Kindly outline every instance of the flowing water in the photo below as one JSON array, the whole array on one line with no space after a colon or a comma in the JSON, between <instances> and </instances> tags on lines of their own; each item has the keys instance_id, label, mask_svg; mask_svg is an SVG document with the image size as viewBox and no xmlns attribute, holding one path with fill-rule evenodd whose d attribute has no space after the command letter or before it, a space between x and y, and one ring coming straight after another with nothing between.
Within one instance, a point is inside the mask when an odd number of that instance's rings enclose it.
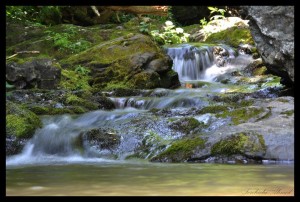
<instances>
[{"instance_id":1,"label":"flowing water","mask_svg":"<svg viewBox=\"0 0 300 202\"><path fill-rule=\"evenodd\" d=\"M154 133L167 144L172 140L182 137L182 133L174 131L167 127L169 119L189 115L198 108L209 105L208 94L228 92L230 86L215 82L215 78L221 74L243 68L252 61L251 56L238 54L226 46L222 46L226 53L222 61L213 54L213 48L208 46L198 47L187 45L171 48L166 50L174 62L173 69L178 72L180 80L183 84L201 85L201 88L181 88L174 90L165 89L145 90L139 96L125 97L110 97L118 108L111 111L98 110L79 115L42 116L43 128L37 130L34 136L26 145L22 153L6 158L6 195L117 195L186 195L206 196L215 195L278 195L285 196L294 194L294 168L293 164L232 165L220 164L195 164L189 163L173 164L151 163L145 160L125 160L127 156L133 155L143 142L147 142L145 138ZM121 143L116 147L107 149L100 148L85 139L86 132L95 128L105 128L108 134L119 134ZM152 157L162 150L151 139L153 146L149 146L147 153L142 155L146 159ZM170 116L165 115L161 116L151 113L152 109L164 109L170 111ZM214 124L206 130L212 132L215 128L227 123L226 120L215 120ZM194 116L197 120L205 122L208 118L204 116Z\"/></svg>"}]
</instances>

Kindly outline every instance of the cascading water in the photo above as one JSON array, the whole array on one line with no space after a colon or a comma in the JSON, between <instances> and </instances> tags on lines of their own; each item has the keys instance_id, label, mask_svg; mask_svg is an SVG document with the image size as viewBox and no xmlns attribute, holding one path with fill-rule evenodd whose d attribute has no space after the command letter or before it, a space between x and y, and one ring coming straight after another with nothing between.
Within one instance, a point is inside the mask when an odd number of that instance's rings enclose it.
<instances>
[{"instance_id":1,"label":"cascading water","mask_svg":"<svg viewBox=\"0 0 300 202\"><path fill-rule=\"evenodd\" d=\"M180 82L184 83L188 81L199 80L213 81L215 78L217 76L235 68L241 68L246 66L253 60L251 55L239 54L230 47L225 45L211 46L206 46L208 45L198 47L191 45L187 44L183 44L178 47L170 47L166 48L166 53L172 58L173 62L173 70L177 72L179 76Z\"/></svg>"},{"instance_id":2,"label":"cascading water","mask_svg":"<svg viewBox=\"0 0 300 202\"><path fill-rule=\"evenodd\" d=\"M177 72L179 76L180 80L198 80L203 78L203 72L213 64L214 58L212 51L212 47L207 47L197 48L193 46L187 45L182 45L184 46L173 48L168 48L167 50L167 54L172 58L173 62L173 70Z\"/></svg>"}]
</instances>

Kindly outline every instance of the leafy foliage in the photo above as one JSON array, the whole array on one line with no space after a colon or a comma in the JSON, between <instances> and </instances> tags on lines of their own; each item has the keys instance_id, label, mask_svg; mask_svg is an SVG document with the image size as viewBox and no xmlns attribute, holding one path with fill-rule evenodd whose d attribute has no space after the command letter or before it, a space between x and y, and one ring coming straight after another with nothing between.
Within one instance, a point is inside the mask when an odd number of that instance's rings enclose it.
<instances>
[{"instance_id":1,"label":"leafy foliage","mask_svg":"<svg viewBox=\"0 0 300 202\"><path fill-rule=\"evenodd\" d=\"M75 27L69 26L71 27L66 28L64 33L60 33L51 31L50 30L44 31L53 39L54 43L54 47L56 47L61 51L67 51L73 53L78 53L85 50L90 47L91 43L90 42L83 39L74 40L75 36L77 33L77 31Z\"/></svg>"},{"instance_id":2,"label":"leafy foliage","mask_svg":"<svg viewBox=\"0 0 300 202\"><path fill-rule=\"evenodd\" d=\"M210 21L218 19L223 19L225 18L225 14L226 10L224 9L220 9L216 7L210 7L209 5L208 9L210 10ZM210 22L206 21L206 20L205 16L204 18L200 20L200 24L202 25L199 25L203 28L205 26ZM220 14L216 14L212 16L213 13L218 13Z\"/></svg>"},{"instance_id":3,"label":"leafy foliage","mask_svg":"<svg viewBox=\"0 0 300 202\"><path fill-rule=\"evenodd\" d=\"M80 65L77 65L74 71L80 74L84 75L88 75L90 72L90 70Z\"/></svg>"},{"instance_id":4,"label":"leafy foliage","mask_svg":"<svg viewBox=\"0 0 300 202\"><path fill-rule=\"evenodd\" d=\"M160 34L159 30L154 30L150 32L151 36L153 37L156 42L162 45L167 44L176 44L181 43L188 42L189 33L184 33L184 30L181 28L176 28L171 21L166 21L165 24L164 28L163 26L164 31L161 33Z\"/></svg>"},{"instance_id":5,"label":"leafy foliage","mask_svg":"<svg viewBox=\"0 0 300 202\"><path fill-rule=\"evenodd\" d=\"M55 6L6 6L6 17L11 20L18 21L26 22L26 23L39 25L44 24L56 24L60 21L61 15L61 11L59 10L63 7ZM49 18L55 19L56 22L52 21L48 21Z\"/></svg>"},{"instance_id":6,"label":"leafy foliage","mask_svg":"<svg viewBox=\"0 0 300 202\"><path fill-rule=\"evenodd\" d=\"M147 34L149 34L149 28L151 25L151 23L148 23L143 21L141 22L140 23L140 27L139 31L142 33Z\"/></svg>"}]
</instances>

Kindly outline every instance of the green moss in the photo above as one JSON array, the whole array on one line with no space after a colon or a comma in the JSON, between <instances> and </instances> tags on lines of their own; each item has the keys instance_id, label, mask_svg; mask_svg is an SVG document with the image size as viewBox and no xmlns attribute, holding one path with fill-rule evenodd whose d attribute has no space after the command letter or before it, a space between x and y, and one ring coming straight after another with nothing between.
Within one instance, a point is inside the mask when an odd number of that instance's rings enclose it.
<instances>
[{"instance_id":1,"label":"green moss","mask_svg":"<svg viewBox=\"0 0 300 202\"><path fill-rule=\"evenodd\" d=\"M243 152L244 145L249 139L249 137L242 133L239 133L241 134L231 136L231 137L225 139L218 142L212 146L211 150L211 154L214 155L224 155L229 156L235 154L242 154Z\"/></svg>"},{"instance_id":2,"label":"green moss","mask_svg":"<svg viewBox=\"0 0 300 202\"><path fill-rule=\"evenodd\" d=\"M289 116L292 116L294 114L294 110L288 110L284 112L279 113L282 114Z\"/></svg>"},{"instance_id":3,"label":"green moss","mask_svg":"<svg viewBox=\"0 0 300 202\"><path fill-rule=\"evenodd\" d=\"M34 106L30 107L30 110L34 112L35 114L42 115L53 115L66 114L70 114L74 113L71 109L67 108L58 108L42 106Z\"/></svg>"},{"instance_id":4,"label":"green moss","mask_svg":"<svg viewBox=\"0 0 300 202\"><path fill-rule=\"evenodd\" d=\"M193 117L186 117L184 118L177 120L179 121L172 122L172 124L170 126L171 128L179 131L183 133L188 134L193 130L198 127L203 126L205 126Z\"/></svg>"},{"instance_id":5,"label":"green moss","mask_svg":"<svg viewBox=\"0 0 300 202\"><path fill-rule=\"evenodd\" d=\"M231 119L234 125L237 125L243 123L256 116L263 112L264 110L263 108L257 109L259 108L253 108L248 107L250 108L240 108L230 111L224 111L223 113L215 115L218 117L226 118L227 116L231 117Z\"/></svg>"},{"instance_id":6,"label":"green moss","mask_svg":"<svg viewBox=\"0 0 300 202\"><path fill-rule=\"evenodd\" d=\"M266 153L267 147L265 144L265 141L263 136L260 134L256 134L257 138L258 137L261 148L262 146L263 151L265 151ZM254 147L254 150L258 150L259 148L258 147Z\"/></svg>"},{"instance_id":7,"label":"green moss","mask_svg":"<svg viewBox=\"0 0 300 202\"><path fill-rule=\"evenodd\" d=\"M226 111L228 110L228 106L224 105L209 105L211 106L207 106L201 109L200 112L201 114L212 113L214 114L217 113L221 112Z\"/></svg>"},{"instance_id":8,"label":"green moss","mask_svg":"<svg viewBox=\"0 0 300 202\"><path fill-rule=\"evenodd\" d=\"M271 107L268 107L268 112L264 115L256 120L257 121L258 121L269 118L272 114L271 109Z\"/></svg>"},{"instance_id":9,"label":"green moss","mask_svg":"<svg viewBox=\"0 0 300 202\"><path fill-rule=\"evenodd\" d=\"M238 133L240 134L235 134L221 140L213 145L211 149L211 155L215 156L216 155L223 155L228 156L240 154L245 155L251 155L255 156L256 153L262 152L266 152L266 147L264 139L262 135L258 134L254 134Z\"/></svg>"},{"instance_id":10,"label":"green moss","mask_svg":"<svg viewBox=\"0 0 300 202\"><path fill-rule=\"evenodd\" d=\"M254 42L252 38L250 30L247 28L232 27L230 28L216 33L212 33L212 34L208 36L205 42L208 43L223 43L229 45L233 47L237 47L241 44L249 44L254 45Z\"/></svg>"},{"instance_id":11,"label":"green moss","mask_svg":"<svg viewBox=\"0 0 300 202\"><path fill-rule=\"evenodd\" d=\"M267 82L262 84L261 86L262 88L269 87L280 87L283 85L280 83L281 77L275 76L271 77L270 76L267 80Z\"/></svg>"},{"instance_id":12,"label":"green moss","mask_svg":"<svg viewBox=\"0 0 300 202\"><path fill-rule=\"evenodd\" d=\"M261 66L263 67L255 68L253 71L253 75L257 76L260 75L265 75L267 71L267 68L265 66Z\"/></svg>"},{"instance_id":13,"label":"green moss","mask_svg":"<svg viewBox=\"0 0 300 202\"><path fill-rule=\"evenodd\" d=\"M120 60L127 59L134 54L148 52L155 52L159 51L158 47L154 44L148 36L138 34L128 39L125 39L122 37L112 40L104 42L91 48L76 55L72 56L63 62L70 64L83 64L88 67L93 66L109 65ZM126 42L126 44L123 43Z\"/></svg>"},{"instance_id":14,"label":"green moss","mask_svg":"<svg viewBox=\"0 0 300 202\"><path fill-rule=\"evenodd\" d=\"M80 90L80 89L88 91L92 90L92 88L89 84L88 81L90 80L90 76L86 75L79 74L72 70L70 70L62 69L61 74L62 75L61 78L60 85L59 83L60 88L70 90Z\"/></svg>"},{"instance_id":15,"label":"green moss","mask_svg":"<svg viewBox=\"0 0 300 202\"><path fill-rule=\"evenodd\" d=\"M180 162L188 160L192 155L195 149L203 149L205 146L205 141L198 137L196 137L192 139L186 139L178 140L172 143L172 145L163 152L158 155L152 159L150 160L153 161L159 161L176 162Z\"/></svg>"},{"instance_id":16,"label":"green moss","mask_svg":"<svg viewBox=\"0 0 300 202\"><path fill-rule=\"evenodd\" d=\"M7 102L6 105L6 131L7 135L11 135L16 136L19 138L31 138L34 133L36 129L42 126L42 124L39 118L36 114L25 108L24 107L11 102Z\"/></svg>"},{"instance_id":17,"label":"green moss","mask_svg":"<svg viewBox=\"0 0 300 202\"><path fill-rule=\"evenodd\" d=\"M79 114L87 112L88 110L83 107L79 106L72 106L68 109L72 112L71 113Z\"/></svg>"},{"instance_id":18,"label":"green moss","mask_svg":"<svg viewBox=\"0 0 300 202\"><path fill-rule=\"evenodd\" d=\"M240 100L242 101L238 102L236 107L245 107L252 106L254 104L254 100Z\"/></svg>"},{"instance_id":19,"label":"green moss","mask_svg":"<svg viewBox=\"0 0 300 202\"><path fill-rule=\"evenodd\" d=\"M134 88L139 89L152 89L156 88L160 86L160 78L158 73L154 72L142 72L137 74L129 81Z\"/></svg>"},{"instance_id":20,"label":"green moss","mask_svg":"<svg viewBox=\"0 0 300 202\"><path fill-rule=\"evenodd\" d=\"M40 106L33 106L29 108L31 109L30 110L34 112L34 113L38 115L42 115L49 114L50 111L48 107Z\"/></svg>"},{"instance_id":21,"label":"green moss","mask_svg":"<svg viewBox=\"0 0 300 202\"><path fill-rule=\"evenodd\" d=\"M97 104L91 102L87 100L80 98L77 96L73 94L69 94L71 93L67 94L65 102L69 105L82 106L90 110L94 110L98 109L98 108Z\"/></svg>"},{"instance_id":22,"label":"green moss","mask_svg":"<svg viewBox=\"0 0 300 202\"><path fill-rule=\"evenodd\" d=\"M200 25L198 24L193 24L195 25L191 25L183 27L184 31L185 32L190 34L194 33L199 30L200 30Z\"/></svg>"}]
</instances>

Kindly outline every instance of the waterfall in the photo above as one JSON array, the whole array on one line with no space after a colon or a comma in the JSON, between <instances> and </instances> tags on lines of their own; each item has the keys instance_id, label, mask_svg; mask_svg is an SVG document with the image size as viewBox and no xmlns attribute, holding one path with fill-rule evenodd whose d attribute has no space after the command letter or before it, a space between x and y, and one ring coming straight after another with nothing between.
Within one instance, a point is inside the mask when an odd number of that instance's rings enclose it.
<instances>
[{"instance_id":1,"label":"waterfall","mask_svg":"<svg viewBox=\"0 0 300 202\"><path fill-rule=\"evenodd\" d=\"M179 76L180 81L182 82L194 80L213 80L215 76L223 73L229 68L229 69L233 67L231 64L240 56L236 57L238 55L233 49L226 45L208 46L207 45L198 47L191 45L187 44L183 44L178 47L170 47L166 48L166 53L172 58L173 62L173 70L177 72ZM211 71L207 72L211 67Z\"/></svg>"}]
</instances>

